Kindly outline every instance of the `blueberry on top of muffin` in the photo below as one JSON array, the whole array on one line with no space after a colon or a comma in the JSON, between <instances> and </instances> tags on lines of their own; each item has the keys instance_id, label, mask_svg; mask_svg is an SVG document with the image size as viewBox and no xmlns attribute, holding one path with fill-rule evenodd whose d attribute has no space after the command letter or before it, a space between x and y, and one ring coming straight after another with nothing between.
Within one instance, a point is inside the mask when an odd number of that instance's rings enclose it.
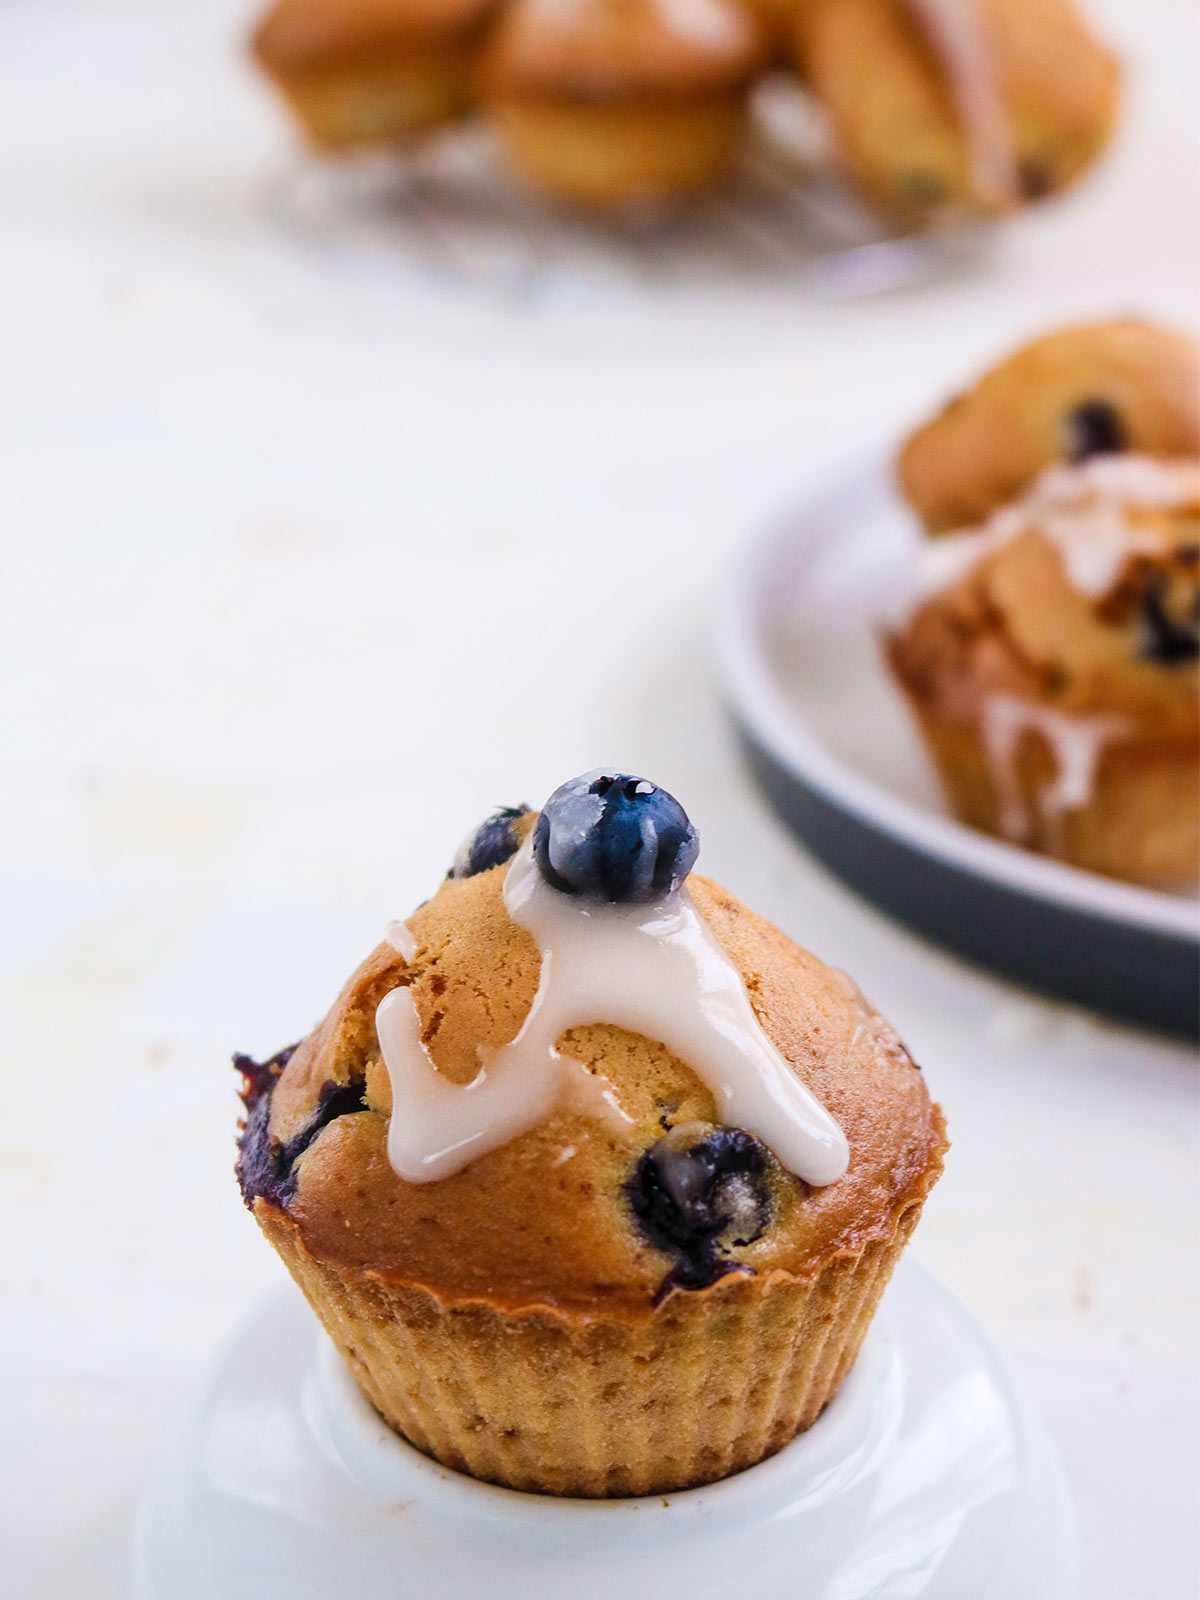
<instances>
[{"instance_id":1,"label":"blueberry on top of muffin","mask_svg":"<svg viewBox=\"0 0 1200 1600\"><path fill-rule=\"evenodd\" d=\"M625 903L647 902L678 887L691 871L700 849L697 834L676 798L647 780L599 769L561 785L548 799L534 826L533 847L539 870L549 884L563 893Z\"/></svg>"}]
</instances>

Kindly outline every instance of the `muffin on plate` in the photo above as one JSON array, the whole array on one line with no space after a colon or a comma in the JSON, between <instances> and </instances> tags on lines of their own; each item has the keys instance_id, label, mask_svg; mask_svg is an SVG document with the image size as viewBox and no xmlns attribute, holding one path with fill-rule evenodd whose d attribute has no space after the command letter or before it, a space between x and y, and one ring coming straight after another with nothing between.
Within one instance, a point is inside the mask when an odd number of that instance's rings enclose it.
<instances>
[{"instance_id":1,"label":"muffin on plate","mask_svg":"<svg viewBox=\"0 0 1200 1600\"><path fill-rule=\"evenodd\" d=\"M914 435L899 454L900 485L935 536L925 548L922 595L911 616L888 640L889 661L912 707L954 812L970 825L1096 872L1164 890L1191 889L1200 871L1200 530L1200 355L1186 337L1135 322L1073 328L1021 350ZM979 519L952 535L946 532L963 513Z\"/></svg>"},{"instance_id":2,"label":"muffin on plate","mask_svg":"<svg viewBox=\"0 0 1200 1600\"><path fill-rule=\"evenodd\" d=\"M501 19L483 62L484 99L508 164L529 186L552 198L599 209L659 203L690 195L719 183L731 169L744 133L749 82L765 62L766 36L749 12L727 0L516 0Z\"/></svg>"},{"instance_id":3,"label":"muffin on plate","mask_svg":"<svg viewBox=\"0 0 1200 1600\"><path fill-rule=\"evenodd\" d=\"M470 66L494 0L277 0L256 29L253 41L254 56L289 104L311 144L330 154L394 147L460 116L470 105Z\"/></svg>"},{"instance_id":4,"label":"muffin on plate","mask_svg":"<svg viewBox=\"0 0 1200 1600\"><path fill-rule=\"evenodd\" d=\"M919 226L958 214L995 214L1060 190L1081 175L1108 142L1118 109L1120 70L1115 58L1096 38L1070 0L802 0L794 24L797 60L829 119L833 141L847 170L878 203Z\"/></svg>"},{"instance_id":5,"label":"muffin on plate","mask_svg":"<svg viewBox=\"0 0 1200 1600\"><path fill-rule=\"evenodd\" d=\"M679 803L649 782L603 769L562 785L537 817L522 808L491 817L462 849L440 890L366 957L324 1019L301 1044L261 1065L239 1056L246 1110L237 1165L243 1195L371 1402L398 1433L447 1466L518 1489L578 1497L660 1493L714 1480L759 1461L813 1423L849 1371L884 1286L942 1167L944 1121L901 1041L846 977L799 948L715 884L693 875L697 837Z\"/></svg>"}]
</instances>

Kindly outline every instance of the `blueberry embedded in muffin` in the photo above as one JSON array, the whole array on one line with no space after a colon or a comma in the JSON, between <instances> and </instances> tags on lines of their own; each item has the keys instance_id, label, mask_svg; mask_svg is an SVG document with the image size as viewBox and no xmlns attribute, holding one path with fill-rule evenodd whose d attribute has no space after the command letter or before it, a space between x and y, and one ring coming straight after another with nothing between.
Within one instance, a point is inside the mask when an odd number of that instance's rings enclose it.
<instances>
[{"instance_id":1,"label":"blueberry embedded in muffin","mask_svg":"<svg viewBox=\"0 0 1200 1600\"><path fill-rule=\"evenodd\" d=\"M284 1207L295 1192L297 1178L296 1163L326 1127L338 1118L368 1109L363 1080L342 1084L330 1080L321 1085L314 1110L301 1129L284 1144L270 1135L271 1103L275 1085L298 1046L290 1046L262 1064L242 1054L234 1055L234 1068L243 1075L242 1099L247 1114L240 1135L236 1171L245 1204L252 1210L256 1199L260 1197Z\"/></svg>"},{"instance_id":2,"label":"blueberry embedded in muffin","mask_svg":"<svg viewBox=\"0 0 1200 1600\"><path fill-rule=\"evenodd\" d=\"M233 1066L242 1076L240 1095L245 1113L239 1132L236 1172L245 1203L252 1209L255 1198L260 1195L277 1200L282 1199L287 1175L280 1170L276 1150L272 1150L269 1127L272 1094L275 1084L297 1046L291 1045L262 1063L242 1054L234 1054Z\"/></svg>"},{"instance_id":3,"label":"blueberry embedded in muffin","mask_svg":"<svg viewBox=\"0 0 1200 1600\"><path fill-rule=\"evenodd\" d=\"M1144 659L1168 666L1183 666L1200 658L1200 585L1195 572L1200 563L1200 548L1188 545L1182 553L1181 566L1185 565L1191 571L1182 573L1155 572L1146 577L1140 597L1139 653Z\"/></svg>"},{"instance_id":4,"label":"blueberry embedded in muffin","mask_svg":"<svg viewBox=\"0 0 1200 1600\"><path fill-rule=\"evenodd\" d=\"M1040 154L1028 154L1018 159L1018 173L1019 189L1024 199L1031 201L1038 201L1050 195L1060 186L1053 157L1044 152Z\"/></svg>"},{"instance_id":5,"label":"blueberry embedded in muffin","mask_svg":"<svg viewBox=\"0 0 1200 1600\"><path fill-rule=\"evenodd\" d=\"M1114 404L1106 399L1087 399L1067 412L1068 456L1072 461L1081 461L1100 454L1115 453L1128 449L1129 441L1127 431Z\"/></svg>"},{"instance_id":6,"label":"blueberry embedded in muffin","mask_svg":"<svg viewBox=\"0 0 1200 1600\"><path fill-rule=\"evenodd\" d=\"M460 846L447 877L463 879L503 864L515 854L527 829L526 819L531 817L530 808L523 804L516 807L501 807L491 814Z\"/></svg>"},{"instance_id":7,"label":"blueberry embedded in muffin","mask_svg":"<svg viewBox=\"0 0 1200 1600\"><path fill-rule=\"evenodd\" d=\"M673 1288L698 1289L707 1287L728 1272L753 1272L751 1267L731 1257L730 1252L757 1242L769 1225L773 1210L767 1172L773 1158L761 1143L741 1129L710 1126L703 1123L686 1123L673 1126L640 1157L628 1186L629 1203L649 1241L678 1260L659 1288L659 1299Z\"/></svg>"}]
</instances>

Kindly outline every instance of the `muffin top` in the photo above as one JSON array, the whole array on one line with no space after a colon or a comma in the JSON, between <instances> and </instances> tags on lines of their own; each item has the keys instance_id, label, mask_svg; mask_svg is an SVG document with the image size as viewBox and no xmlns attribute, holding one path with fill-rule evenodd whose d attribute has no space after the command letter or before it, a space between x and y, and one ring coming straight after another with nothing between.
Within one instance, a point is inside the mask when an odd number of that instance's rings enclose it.
<instances>
[{"instance_id":1,"label":"muffin top","mask_svg":"<svg viewBox=\"0 0 1200 1600\"><path fill-rule=\"evenodd\" d=\"M239 1056L246 1110L237 1171L247 1205L284 1214L309 1252L350 1271L424 1289L444 1302L645 1316L669 1293L701 1293L730 1273L814 1278L834 1258L891 1236L898 1213L923 1196L938 1174L945 1145L942 1118L902 1042L844 975L822 964L709 880L689 875L697 842L682 807L651 783L598 771L562 787L537 818L523 808L491 817L464 848L440 890L364 960L317 1029L296 1047L261 1065Z\"/></svg>"},{"instance_id":2,"label":"muffin top","mask_svg":"<svg viewBox=\"0 0 1200 1600\"><path fill-rule=\"evenodd\" d=\"M979 528L938 540L924 549L927 598L891 642L892 661L903 679L935 713L952 721L973 722L994 695L1045 705L1072 716L1102 714L1114 718L1110 732L1194 737L1200 718L1196 672L1200 646L1200 463L1115 454L1050 469L1021 501L999 512Z\"/></svg>"},{"instance_id":3,"label":"muffin top","mask_svg":"<svg viewBox=\"0 0 1200 1600\"><path fill-rule=\"evenodd\" d=\"M715 92L738 85L763 63L768 49L764 33L752 15L729 0L516 0L500 21L484 62L484 80L494 92L593 102L632 98L666 99Z\"/></svg>"},{"instance_id":4,"label":"muffin top","mask_svg":"<svg viewBox=\"0 0 1200 1600\"><path fill-rule=\"evenodd\" d=\"M277 0L255 30L252 45L257 60L267 71L298 72L323 69L342 63L362 63L391 50L457 38L477 26L495 6L495 0Z\"/></svg>"},{"instance_id":5,"label":"muffin top","mask_svg":"<svg viewBox=\"0 0 1200 1600\"><path fill-rule=\"evenodd\" d=\"M906 441L896 463L900 488L930 533L942 533L976 525L998 508L1018 498L1050 464L1126 452L1165 458L1195 457L1200 451L1200 353L1190 336L1146 322L1128 319L1070 327L1028 344L984 375L972 388L956 397Z\"/></svg>"}]
</instances>

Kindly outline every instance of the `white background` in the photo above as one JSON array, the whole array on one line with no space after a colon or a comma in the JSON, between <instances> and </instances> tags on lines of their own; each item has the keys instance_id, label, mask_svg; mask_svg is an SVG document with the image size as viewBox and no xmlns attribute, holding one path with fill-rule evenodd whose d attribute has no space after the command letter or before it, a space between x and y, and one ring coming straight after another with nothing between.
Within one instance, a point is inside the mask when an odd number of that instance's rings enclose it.
<instances>
[{"instance_id":1,"label":"white background","mask_svg":"<svg viewBox=\"0 0 1200 1600\"><path fill-rule=\"evenodd\" d=\"M561 778L605 760L649 774L682 796L704 836L703 867L861 982L906 1036L948 1111L955 1148L913 1250L986 1320L1058 1442L1079 1502L1090 1600L1179 1600L1196 1594L1196 1064L1193 1052L1041 1004L963 968L868 911L793 851L739 774L710 683L709 623L723 574L764 517L899 429L1005 346L1054 321L1130 308L1189 320L1200 275L1194 0L1109 8L1136 77L1122 142L1102 173L1074 196L1012 226L986 269L949 286L835 308L792 288L679 295L609 289L550 304L517 304L428 280L397 259L322 244L285 227L270 199L288 156L285 126L234 50L245 12L227 0L5 0L0 6L0 402L4 795L0 1175L0 1536L7 1592L26 1600L122 1596L131 1511L217 1340L282 1272L241 1207L232 1180L233 1048L267 1053L308 1028L382 927L432 890L460 836L495 802L541 799Z\"/></svg>"}]
</instances>

